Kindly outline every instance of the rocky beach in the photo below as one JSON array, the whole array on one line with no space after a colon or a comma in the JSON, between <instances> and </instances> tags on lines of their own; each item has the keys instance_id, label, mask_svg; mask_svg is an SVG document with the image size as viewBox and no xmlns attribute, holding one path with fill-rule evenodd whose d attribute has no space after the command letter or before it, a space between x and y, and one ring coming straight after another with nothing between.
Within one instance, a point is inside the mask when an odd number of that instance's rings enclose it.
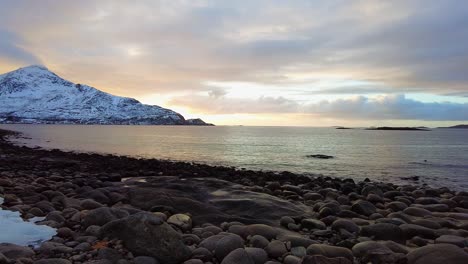
<instances>
[{"instance_id":1,"label":"rocky beach","mask_svg":"<svg viewBox=\"0 0 468 264\"><path fill-rule=\"evenodd\" d=\"M139 159L120 156L66 152L16 146L8 142L8 137L21 136L13 132L1 130L0 135L0 195L3 199L2 210L18 212L25 221L40 218L36 224L54 228L56 235L33 246L22 246L9 243L0 243L0 264L7 263L65 264L72 263L199 264L203 263L222 264L277 264L349 264L356 263L461 264L468 263L468 192L414 185L399 186L387 183L325 177L313 177L284 172L251 171L234 168L150 159ZM10 226L1 226L2 233Z\"/></svg>"}]
</instances>

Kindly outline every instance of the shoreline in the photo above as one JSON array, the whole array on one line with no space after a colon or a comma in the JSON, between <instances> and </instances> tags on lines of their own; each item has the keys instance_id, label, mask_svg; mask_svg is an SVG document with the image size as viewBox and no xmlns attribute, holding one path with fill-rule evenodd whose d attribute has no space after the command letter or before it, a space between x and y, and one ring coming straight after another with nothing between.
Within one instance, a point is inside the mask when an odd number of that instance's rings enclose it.
<instances>
[{"instance_id":1,"label":"shoreline","mask_svg":"<svg viewBox=\"0 0 468 264\"><path fill-rule=\"evenodd\" d=\"M313 177L286 172L255 171L185 162L135 158L120 156L38 149L14 145L4 138L19 133L0 129L0 193L4 200L3 210L19 211L24 219L35 217L46 217L41 223L57 229L57 235L37 248L20 247L9 244L0 244L0 257L21 263L90 263L137 263L185 263L189 264L212 263L284 263L288 264L311 263L406 263L410 264L433 263L427 256L429 251L446 263L464 263L468 261L468 192L457 192L444 188L435 188L366 181L357 182L353 180L321 176Z\"/></svg>"}]
</instances>

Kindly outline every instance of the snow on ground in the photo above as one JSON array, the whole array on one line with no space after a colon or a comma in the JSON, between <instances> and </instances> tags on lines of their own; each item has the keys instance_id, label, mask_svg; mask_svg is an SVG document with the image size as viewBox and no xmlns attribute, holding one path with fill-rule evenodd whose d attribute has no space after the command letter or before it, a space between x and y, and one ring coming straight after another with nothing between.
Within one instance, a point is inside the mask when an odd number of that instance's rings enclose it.
<instances>
[{"instance_id":1,"label":"snow on ground","mask_svg":"<svg viewBox=\"0 0 468 264\"><path fill-rule=\"evenodd\" d=\"M23 246L37 246L44 241L50 240L56 233L56 229L43 225L37 225L33 222L24 221L21 217L19 212L15 212L7 210L3 210L0 207L0 227L2 227L0 234L0 243L11 243ZM0 199L0 205L3 204L4 200L1 196Z\"/></svg>"}]
</instances>

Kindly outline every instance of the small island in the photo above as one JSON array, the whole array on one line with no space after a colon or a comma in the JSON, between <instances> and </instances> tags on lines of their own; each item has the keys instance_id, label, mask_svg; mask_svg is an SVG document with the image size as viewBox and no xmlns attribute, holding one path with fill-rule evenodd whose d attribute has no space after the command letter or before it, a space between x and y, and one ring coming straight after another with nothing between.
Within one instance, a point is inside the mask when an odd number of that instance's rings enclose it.
<instances>
[{"instance_id":1,"label":"small island","mask_svg":"<svg viewBox=\"0 0 468 264\"><path fill-rule=\"evenodd\" d=\"M400 131L431 131L426 127L387 127L383 126L385 127L374 127L366 128L366 130L383 130Z\"/></svg>"},{"instance_id":2,"label":"small island","mask_svg":"<svg viewBox=\"0 0 468 264\"><path fill-rule=\"evenodd\" d=\"M448 127L439 127L437 128L452 129L468 129L468 124L459 124L461 125L457 125Z\"/></svg>"}]
</instances>

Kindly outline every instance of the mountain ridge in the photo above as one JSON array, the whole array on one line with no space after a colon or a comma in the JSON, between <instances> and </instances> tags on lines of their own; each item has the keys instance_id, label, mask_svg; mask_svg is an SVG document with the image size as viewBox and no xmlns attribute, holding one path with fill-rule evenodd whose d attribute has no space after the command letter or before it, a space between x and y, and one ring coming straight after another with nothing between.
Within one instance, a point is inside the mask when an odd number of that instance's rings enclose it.
<instances>
[{"instance_id":1,"label":"mountain ridge","mask_svg":"<svg viewBox=\"0 0 468 264\"><path fill-rule=\"evenodd\" d=\"M31 65L0 75L0 123L64 124L97 124L120 125L210 125L199 119L185 119L181 114L169 109L154 105L146 105L133 98L117 96L102 91L90 86L71 82L60 77L41 65Z\"/></svg>"}]
</instances>

